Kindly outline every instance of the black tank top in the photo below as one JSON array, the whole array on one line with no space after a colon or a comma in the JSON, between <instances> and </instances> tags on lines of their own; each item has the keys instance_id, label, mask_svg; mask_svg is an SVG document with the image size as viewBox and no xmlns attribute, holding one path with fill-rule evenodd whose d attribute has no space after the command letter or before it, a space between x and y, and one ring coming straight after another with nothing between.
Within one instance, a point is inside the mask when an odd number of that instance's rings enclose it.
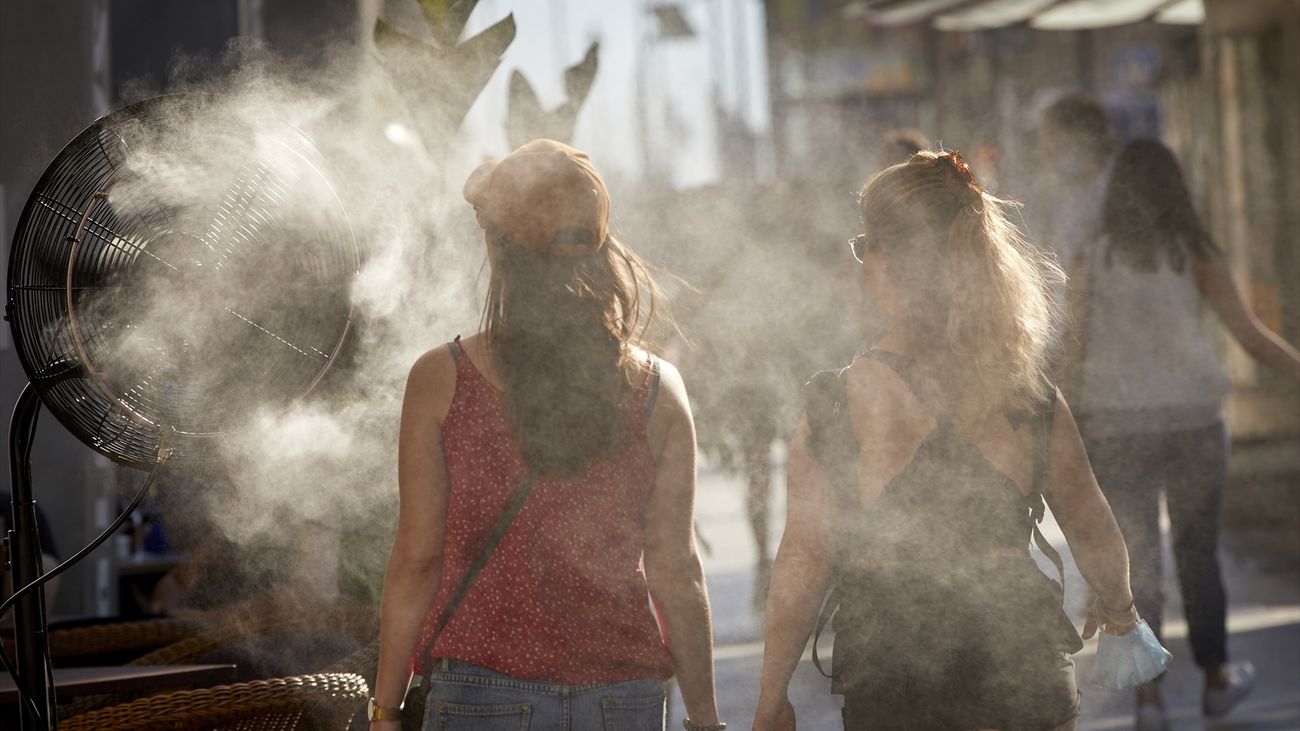
<instances>
[{"instance_id":1,"label":"black tank top","mask_svg":"<svg viewBox=\"0 0 1300 731\"><path fill-rule=\"evenodd\" d=\"M1015 428L1033 428L1033 488L1026 495L1009 476L997 469L971 441L960 433L947 414L927 403L905 357L874 349L863 355L893 368L937 422L902 471L890 480L871 506L862 507L856 476L858 448L849 421L843 371L818 374L809 385L809 449L832 480L835 507L836 569L835 666L836 693L860 684L868 677L952 676L954 682L967 673L988 673L990 664L1014 660L1016 653L1076 652L1083 644L1062 608L1062 587L1040 571L1029 550L1031 537L1064 578L1060 558L1036 529L1043 512L1055 394L1030 412L1008 416Z\"/></svg>"}]
</instances>

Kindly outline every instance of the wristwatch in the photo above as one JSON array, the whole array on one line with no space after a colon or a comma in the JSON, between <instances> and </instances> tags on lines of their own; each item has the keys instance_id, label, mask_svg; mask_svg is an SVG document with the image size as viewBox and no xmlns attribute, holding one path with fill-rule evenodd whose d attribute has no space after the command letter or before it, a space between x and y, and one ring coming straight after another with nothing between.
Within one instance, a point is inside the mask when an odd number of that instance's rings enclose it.
<instances>
[{"instance_id":1,"label":"wristwatch","mask_svg":"<svg viewBox=\"0 0 1300 731\"><path fill-rule=\"evenodd\" d=\"M689 718L683 718L682 725L685 731L725 731L727 724L723 722L719 722L715 724L702 726L692 723Z\"/></svg>"},{"instance_id":2,"label":"wristwatch","mask_svg":"<svg viewBox=\"0 0 1300 731\"><path fill-rule=\"evenodd\" d=\"M367 705L367 713L370 721L400 721L404 703L394 707L379 706L374 697L369 697Z\"/></svg>"}]
</instances>

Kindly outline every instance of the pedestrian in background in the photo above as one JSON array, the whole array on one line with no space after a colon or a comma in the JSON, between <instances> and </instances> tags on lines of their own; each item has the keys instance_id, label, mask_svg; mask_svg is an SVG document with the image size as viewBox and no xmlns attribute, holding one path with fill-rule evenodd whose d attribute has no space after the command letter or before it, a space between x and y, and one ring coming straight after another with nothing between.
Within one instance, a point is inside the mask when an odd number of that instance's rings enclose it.
<instances>
[{"instance_id":1,"label":"pedestrian in background","mask_svg":"<svg viewBox=\"0 0 1300 731\"><path fill-rule=\"evenodd\" d=\"M687 708L687 728L720 729L715 702L709 605L692 531L695 466L694 427L683 384L672 365L642 350L642 338L653 311L654 281L631 249L608 233L610 194L586 154L558 142L538 139L473 172L464 189L483 230L491 276L481 333L426 352L411 369L403 407L399 448L400 514L382 597L380 661L371 712L371 729L394 729L411 672L431 678L425 727L429 729L478 729L486 722L544 729L663 728L665 716L664 680L675 675ZM646 589L660 611L666 643L652 613Z\"/></svg>"},{"instance_id":2,"label":"pedestrian in background","mask_svg":"<svg viewBox=\"0 0 1300 731\"><path fill-rule=\"evenodd\" d=\"M1096 237L1079 243L1072 268L1072 330L1066 339L1067 368L1078 375L1074 404L1093 468L1130 549L1136 606L1159 637L1163 602L1158 498L1164 494L1193 659L1206 675L1202 710L1210 717L1222 716L1249 694L1255 682L1251 663L1228 661L1226 601L1218 555L1220 516L1227 475L1228 444L1221 403L1232 387L1202 321L1207 303L1234 338L1254 358L1300 383L1300 357L1295 348L1262 325L1244 302L1223 255L1211 239L1195 209L1178 162L1170 150L1155 140L1134 140L1121 149L1111 166ZM1138 688L1137 727L1142 731L1168 728L1157 681Z\"/></svg>"}]
</instances>

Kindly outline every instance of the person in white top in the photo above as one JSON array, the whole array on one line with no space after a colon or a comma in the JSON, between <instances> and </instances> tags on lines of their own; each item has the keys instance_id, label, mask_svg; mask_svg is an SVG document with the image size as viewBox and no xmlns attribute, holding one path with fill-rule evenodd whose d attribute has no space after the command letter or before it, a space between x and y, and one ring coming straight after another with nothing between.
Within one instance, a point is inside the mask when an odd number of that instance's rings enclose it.
<instances>
[{"instance_id":1,"label":"person in white top","mask_svg":"<svg viewBox=\"0 0 1300 731\"><path fill-rule=\"evenodd\" d=\"M1202 310L1206 303L1250 355L1300 382L1300 352L1260 323L1244 302L1224 259L1197 215L1177 160L1169 149L1155 140L1135 140L1122 148L1112 162L1096 237L1080 242L1072 260L1071 329L1065 340L1067 371L1073 366L1075 393L1070 393L1093 468L1129 546L1136 607L1159 635L1161 623L1159 496L1163 491L1170 519L1176 564L1194 659L1205 672L1204 714L1222 716L1251 691L1254 671L1249 662L1229 662L1226 632L1226 599L1217 555L1219 520L1226 477L1227 443L1221 404L1231 387L1203 325ZM1158 681L1138 689L1137 729L1167 728Z\"/></svg>"}]
</instances>

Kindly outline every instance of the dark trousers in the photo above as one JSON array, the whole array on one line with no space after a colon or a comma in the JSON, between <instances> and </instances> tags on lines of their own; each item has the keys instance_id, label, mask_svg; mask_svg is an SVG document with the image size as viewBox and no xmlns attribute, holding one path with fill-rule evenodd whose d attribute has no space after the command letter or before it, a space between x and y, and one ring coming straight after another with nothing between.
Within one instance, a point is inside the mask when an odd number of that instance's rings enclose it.
<instances>
[{"instance_id":1,"label":"dark trousers","mask_svg":"<svg viewBox=\"0 0 1300 731\"><path fill-rule=\"evenodd\" d=\"M1159 638L1163 603L1158 497L1163 491L1170 520L1174 556L1194 660L1202 669L1215 669L1226 660L1226 601L1218 555L1221 508L1227 473L1227 434L1222 421L1212 426L1200 429L1097 438L1084 437L1091 464L1125 539L1129 551L1132 588L1137 609Z\"/></svg>"}]
</instances>

